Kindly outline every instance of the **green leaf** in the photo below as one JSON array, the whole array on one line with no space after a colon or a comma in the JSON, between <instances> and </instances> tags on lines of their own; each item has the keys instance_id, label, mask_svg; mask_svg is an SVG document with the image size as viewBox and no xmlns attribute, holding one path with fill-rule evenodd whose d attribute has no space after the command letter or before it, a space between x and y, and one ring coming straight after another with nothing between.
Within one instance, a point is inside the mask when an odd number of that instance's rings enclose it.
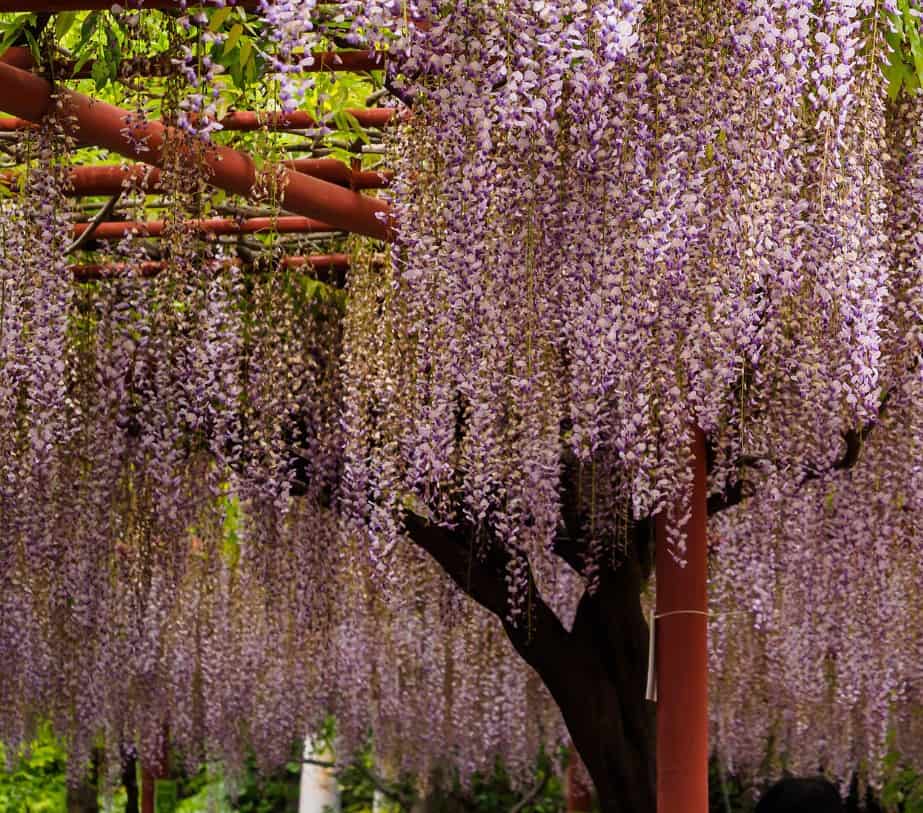
<instances>
[{"instance_id":1,"label":"green leaf","mask_svg":"<svg viewBox=\"0 0 923 813\"><path fill-rule=\"evenodd\" d=\"M110 73L108 64L103 59L97 59L93 64L91 70L91 76L94 82L97 91L101 90L109 83Z\"/></svg>"},{"instance_id":2,"label":"green leaf","mask_svg":"<svg viewBox=\"0 0 923 813\"><path fill-rule=\"evenodd\" d=\"M241 41L240 48L240 59L239 61L242 68L246 68L250 65L253 52L252 42L248 38Z\"/></svg>"},{"instance_id":3,"label":"green leaf","mask_svg":"<svg viewBox=\"0 0 923 813\"><path fill-rule=\"evenodd\" d=\"M3 53L19 39L21 34L26 26L35 21L35 16L32 14L17 15L12 21L4 24L4 35L0 43L0 53Z\"/></svg>"},{"instance_id":4,"label":"green leaf","mask_svg":"<svg viewBox=\"0 0 923 813\"><path fill-rule=\"evenodd\" d=\"M901 49L892 47L893 49L889 55L887 63L883 66L883 72L884 76L887 81L887 95L891 101L895 101L899 95L906 78L913 73L904 62Z\"/></svg>"},{"instance_id":5,"label":"green leaf","mask_svg":"<svg viewBox=\"0 0 923 813\"><path fill-rule=\"evenodd\" d=\"M30 48L32 55L36 62L41 62L41 50L37 41L31 29L27 27L22 32L24 35Z\"/></svg>"},{"instance_id":6,"label":"green leaf","mask_svg":"<svg viewBox=\"0 0 923 813\"><path fill-rule=\"evenodd\" d=\"M209 30L213 33L218 31L233 11L233 6L225 6L225 7L217 9L212 16L208 26Z\"/></svg>"},{"instance_id":7,"label":"green leaf","mask_svg":"<svg viewBox=\"0 0 923 813\"><path fill-rule=\"evenodd\" d=\"M224 45L224 53L229 53L237 45L243 31L243 26L237 22L231 29L229 33Z\"/></svg>"},{"instance_id":8,"label":"green leaf","mask_svg":"<svg viewBox=\"0 0 923 813\"><path fill-rule=\"evenodd\" d=\"M57 40L62 40L71 29L77 18L77 12L73 11L62 12L57 15L55 22L55 35Z\"/></svg>"},{"instance_id":9,"label":"green leaf","mask_svg":"<svg viewBox=\"0 0 923 813\"><path fill-rule=\"evenodd\" d=\"M85 18L80 31L80 40L77 47L81 48L91 39L98 27L101 17L100 12L93 11Z\"/></svg>"},{"instance_id":10,"label":"green leaf","mask_svg":"<svg viewBox=\"0 0 923 813\"><path fill-rule=\"evenodd\" d=\"M245 64L245 74L247 82L251 83L255 81L257 77L257 69L255 61L250 55L252 51L248 52L248 59Z\"/></svg>"}]
</instances>

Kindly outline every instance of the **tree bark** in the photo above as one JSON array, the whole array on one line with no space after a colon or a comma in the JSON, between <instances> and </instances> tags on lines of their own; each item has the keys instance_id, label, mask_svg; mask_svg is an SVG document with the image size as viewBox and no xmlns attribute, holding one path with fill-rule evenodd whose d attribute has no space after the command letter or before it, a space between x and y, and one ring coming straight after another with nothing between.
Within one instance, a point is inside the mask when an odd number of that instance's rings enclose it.
<instances>
[{"instance_id":1,"label":"tree bark","mask_svg":"<svg viewBox=\"0 0 923 813\"><path fill-rule=\"evenodd\" d=\"M614 566L603 568L597 590L582 597L572 629L568 631L541 598L529 571L527 589L532 591L530 624L515 625L507 619L508 597L507 566L516 553L490 544L476 556L472 555L473 535L468 528L441 528L414 514L408 514L404 523L411 540L427 552L463 590L498 618L511 642L523 659L535 669L560 709L572 739L594 783L602 813L656 813L654 708L645 700L648 630L640 602L640 592L650 570L649 529L647 522L636 527L626 557Z\"/></svg>"},{"instance_id":2,"label":"tree bark","mask_svg":"<svg viewBox=\"0 0 923 813\"><path fill-rule=\"evenodd\" d=\"M95 750L88 770L75 787L68 785L66 795L67 813L99 813L98 794L99 754Z\"/></svg>"},{"instance_id":3,"label":"tree bark","mask_svg":"<svg viewBox=\"0 0 923 813\"><path fill-rule=\"evenodd\" d=\"M126 791L126 802L125 813L139 813L139 791L137 775L137 759L132 753L126 753L123 758L122 782Z\"/></svg>"}]
</instances>

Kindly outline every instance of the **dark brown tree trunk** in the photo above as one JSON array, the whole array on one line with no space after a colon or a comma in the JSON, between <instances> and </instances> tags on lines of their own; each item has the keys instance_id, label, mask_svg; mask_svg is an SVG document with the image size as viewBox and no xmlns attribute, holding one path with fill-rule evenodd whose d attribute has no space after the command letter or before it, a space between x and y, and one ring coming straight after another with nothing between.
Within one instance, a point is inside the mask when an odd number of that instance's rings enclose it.
<instances>
[{"instance_id":1,"label":"dark brown tree trunk","mask_svg":"<svg viewBox=\"0 0 923 813\"><path fill-rule=\"evenodd\" d=\"M99 753L94 752L89 769L78 784L73 787L68 784L67 793L67 813L99 813L98 794Z\"/></svg>"},{"instance_id":2,"label":"dark brown tree trunk","mask_svg":"<svg viewBox=\"0 0 923 813\"><path fill-rule=\"evenodd\" d=\"M544 602L531 579L528 587L532 592L530 624L511 625L507 620L508 600L506 576L512 553L492 544L473 556L471 532L465 529L444 529L416 515L406 516L406 527L412 541L430 554L461 589L497 616L518 653L535 669L559 707L573 741L595 785L602 813L656 813L654 707L645 700L648 644L648 628L641 608L640 593L650 570L649 524L637 525L624 560L602 570L597 590L582 597L572 629L568 631ZM572 551L561 551L566 561L577 561Z\"/></svg>"},{"instance_id":3,"label":"dark brown tree trunk","mask_svg":"<svg viewBox=\"0 0 923 813\"><path fill-rule=\"evenodd\" d=\"M122 782L126 792L126 802L125 813L139 813L139 791L137 773L137 758L129 752L123 756Z\"/></svg>"},{"instance_id":4,"label":"dark brown tree trunk","mask_svg":"<svg viewBox=\"0 0 923 813\"><path fill-rule=\"evenodd\" d=\"M575 748L571 746L565 779L565 807L566 813L588 813L593 810L592 788L580 767L579 756Z\"/></svg>"},{"instance_id":5,"label":"dark brown tree trunk","mask_svg":"<svg viewBox=\"0 0 923 813\"><path fill-rule=\"evenodd\" d=\"M557 703L576 747L594 783L603 813L656 813L655 769L655 718L653 705L645 701L648 641L648 629L640 603L641 576L637 561L627 560L603 575L598 590L582 598L570 636L570 646L563 652L550 651L533 653L513 640L517 649L538 673ZM565 660L563 670L548 661Z\"/></svg>"}]
</instances>

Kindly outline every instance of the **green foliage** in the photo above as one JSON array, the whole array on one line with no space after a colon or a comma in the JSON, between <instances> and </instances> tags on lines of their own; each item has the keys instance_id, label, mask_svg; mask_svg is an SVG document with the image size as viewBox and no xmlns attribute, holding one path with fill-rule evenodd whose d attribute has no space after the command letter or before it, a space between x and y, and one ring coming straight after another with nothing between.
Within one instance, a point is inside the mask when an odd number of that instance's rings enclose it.
<instances>
[{"instance_id":1,"label":"green foliage","mask_svg":"<svg viewBox=\"0 0 923 813\"><path fill-rule=\"evenodd\" d=\"M737 776L726 774L719 760L713 757L709 763L709 809L714 813L752 813L755 806L755 800L752 787Z\"/></svg>"},{"instance_id":2,"label":"green foliage","mask_svg":"<svg viewBox=\"0 0 923 813\"><path fill-rule=\"evenodd\" d=\"M407 776L394 780L385 777L376 772L372 747L367 746L350 765L346 766L338 776L341 793L341 803L342 813L366 813L371 810L376 790L384 792L388 813L395 813L408 808L415 794L413 779Z\"/></svg>"},{"instance_id":3,"label":"green foliage","mask_svg":"<svg viewBox=\"0 0 923 813\"><path fill-rule=\"evenodd\" d=\"M7 754L0 744L0 813L58 813L66 809L66 753L47 728L43 728L37 740L15 755ZM8 763L12 763L8 772L2 770Z\"/></svg>"},{"instance_id":4,"label":"green foliage","mask_svg":"<svg viewBox=\"0 0 923 813\"><path fill-rule=\"evenodd\" d=\"M923 774L903 763L900 754L894 750L890 750L885 760L885 775L886 779L881 792L881 803L887 813L923 813Z\"/></svg>"},{"instance_id":5,"label":"green foliage","mask_svg":"<svg viewBox=\"0 0 923 813\"><path fill-rule=\"evenodd\" d=\"M269 776L262 776L254 771L249 772L247 781L236 800L233 808L238 813L293 813L297 811L299 787L300 763L290 761L285 768Z\"/></svg>"},{"instance_id":6,"label":"green foliage","mask_svg":"<svg viewBox=\"0 0 923 813\"><path fill-rule=\"evenodd\" d=\"M888 94L893 102L903 90L909 93L918 92L923 84L923 40L921 20L921 12L912 6L910 0L898 0L898 13L887 15L888 29L884 37L891 49L883 69L888 83Z\"/></svg>"},{"instance_id":7,"label":"green foliage","mask_svg":"<svg viewBox=\"0 0 923 813\"><path fill-rule=\"evenodd\" d=\"M465 794L470 800L467 806L481 813L507 813L523 801L523 793L512 788L509 777L502 764L497 762L491 775L487 776L475 775L469 793ZM546 754L542 754L536 767L535 776L535 788L539 789L531 800L520 808L520 813L557 813L564 810L564 789L550 757Z\"/></svg>"}]
</instances>

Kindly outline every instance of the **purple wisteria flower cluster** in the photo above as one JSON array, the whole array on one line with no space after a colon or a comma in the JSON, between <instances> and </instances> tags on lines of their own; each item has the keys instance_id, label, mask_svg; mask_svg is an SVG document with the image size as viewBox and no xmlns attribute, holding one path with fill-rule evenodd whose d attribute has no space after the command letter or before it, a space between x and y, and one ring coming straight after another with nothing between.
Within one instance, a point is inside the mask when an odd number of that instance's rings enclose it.
<instances>
[{"instance_id":1,"label":"purple wisteria flower cluster","mask_svg":"<svg viewBox=\"0 0 923 813\"><path fill-rule=\"evenodd\" d=\"M400 546L401 514L410 505L445 525L472 524L483 538L528 553L539 581L553 589L563 565L551 554L561 524L562 476L575 459L583 471L581 499L597 557L619 546L626 518L643 519L671 505L678 526L688 485L688 439L695 424L710 437L710 487L716 494L746 478L750 504L715 525L721 542L716 589L747 609L716 641L716 664L734 640L746 651L716 670L742 687L769 686L791 715L784 729L766 720L766 692L734 687L717 705L720 744L756 766L770 730L799 766L821 759L840 770L861 755L881 756L888 731L909 721L905 681L918 654L919 530L910 516L871 521L883 505L912 505L918 466L922 210L919 94L890 104L881 72L883 23L872 3L747 0L702 6L680 0L654 6L574 0L410 4L390 63L394 79L414 101L413 116L393 141L397 178L392 190L400 233L389 273L354 277L347 334L346 469L348 505L369 529L382 570ZM853 474L842 464L844 436L864 438L869 430L882 436ZM777 613L771 608L777 578L801 586ZM510 615L526 613L526 576L519 569L508 576L520 589ZM823 738L802 737L826 713ZM847 656L848 636L866 623ZM682 539L675 537L674 554L683 563Z\"/></svg>"},{"instance_id":2,"label":"purple wisteria flower cluster","mask_svg":"<svg viewBox=\"0 0 923 813\"><path fill-rule=\"evenodd\" d=\"M500 633L402 534L407 510L443 525L472 527L472 564L492 545L509 549L510 620L527 625L533 596L527 563L545 602L567 622L582 586L622 548L629 525L671 507L674 530L683 523L692 427L708 433L712 492L747 482L745 503L715 519L712 640L715 742L735 767L760 764L769 733L792 767L823 763L838 773L881 751L891 734L911 753L919 740L919 620L923 303L923 97L887 101L880 68L884 43L876 6L852 0L737 0L711 4L622 0L345 0L328 12L339 42L388 49L388 87L413 107L389 140L397 176L389 191L400 238L388 249L355 240L347 299L286 273L244 275L223 247L182 224L200 213L204 180L194 171L208 144L168 149L162 184L171 201L161 275L74 286L65 255L75 216L66 199L67 141L54 125L37 135L23 195L0 203L0 738L15 746L44 714L70 739L76 771L99 740L113 757L131 742L149 762L162 752L164 732L192 762L219 756L239 766L251 746L266 764L286 760L291 742L334 712L346 755L374 728L376 749L425 777L436 758L453 758L466 777L501 754L514 776L524 776L541 742L556 742L562 724L545 691ZM278 69L296 75L320 37L314 0L281 0L261 7ZM579 576L555 555L566 475L587 528L590 553ZM194 86L186 109L211 113ZM130 239L120 249L134 265L143 250ZM284 81L283 107L297 101L297 86ZM683 564L683 538L676 534L672 553Z\"/></svg>"},{"instance_id":3,"label":"purple wisteria flower cluster","mask_svg":"<svg viewBox=\"0 0 923 813\"><path fill-rule=\"evenodd\" d=\"M762 487L772 497L734 511L713 524L718 564L711 580L713 708L716 741L729 764L752 768L764 760L770 735L794 771L808 771L823 763L843 779L864 760L873 780L882 766L877 758L894 747L915 765L922 758L919 710L923 697L923 651L921 587L923 557L921 438L923 390L920 362L923 291L923 96L901 102L891 112L884 174L896 204L885 224L891 285L883 313L889 327L882 343L882 380L888 383L878 423L870 430L852 470L807 482L795 490L787 472L775 472Z\"/></svg>"},{"instance_id":4,"label":"purple wisteria flower cluster","mask_svg":"<svg viewBox=\"0 0 923 813\"><path fill-rule=\"evenodd\" d=\"M458 762L466 779L475 769L490 770L501 752L517 781L528 783L538 749L561 739L561 719L537 676L522 664L486 612L467 604L423 553L404 552L408 581L402 590L384 594L364 539L345 533L337 508L344 439L341 426L343 294L293 272L243 274L224 244L206 240L187 224L201 213L203 147L197 138L168 143L159 189L172 204L160 248L166 268L151 280L139 274L75 285L67 253L77 212L67 193L70 145L52 119L30 144L23 194L0 200L0 740L14 753L46 718L68 743L72 778L79 778L94 748L102 747L110 781L118 781L120 752L134 745L143 763L154 768L164 752L164 737L191 767L220 758L232 773L254 752L266 770L288 762L294 742L336 715L339 757L346 761L375 732L374 746L384 761L426 777L445 761ZM115 249L131 270L139 270L152 247L138 235ZM125 191L129 203L144 195L146 180L137 177Z\"/></svg>"}]
</instances>

